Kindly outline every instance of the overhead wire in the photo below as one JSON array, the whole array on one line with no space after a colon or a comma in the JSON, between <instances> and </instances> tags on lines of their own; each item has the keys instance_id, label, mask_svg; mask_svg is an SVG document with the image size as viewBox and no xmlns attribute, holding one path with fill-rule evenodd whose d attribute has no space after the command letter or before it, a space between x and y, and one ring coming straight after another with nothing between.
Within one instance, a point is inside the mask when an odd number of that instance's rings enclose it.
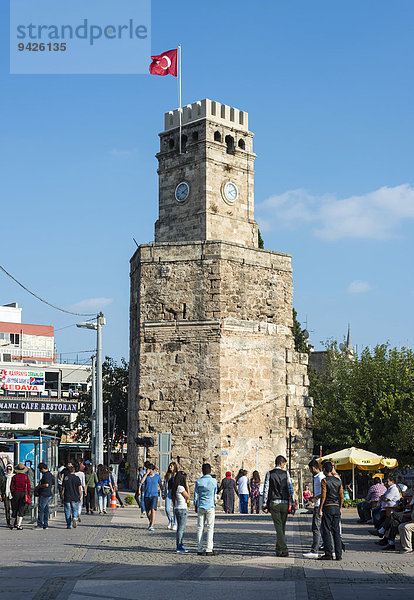
<instances>
[{"instance_id":1,"label":"overhead wire","mask_svg":"<svg viewBox=\"0 0 414 600\"><path fill-rule=\"evenodd\" d=\"M8 276L27 292L35 297L42 302L55 309L65 313L70 314L77 316L88 316L96 318L96 314L92 313L79 313L60 308L56 306L45 300L29 289L20 282L12 275L2 266L0 264L0 270L4 272Z\"/></svg>"}]
</instances>

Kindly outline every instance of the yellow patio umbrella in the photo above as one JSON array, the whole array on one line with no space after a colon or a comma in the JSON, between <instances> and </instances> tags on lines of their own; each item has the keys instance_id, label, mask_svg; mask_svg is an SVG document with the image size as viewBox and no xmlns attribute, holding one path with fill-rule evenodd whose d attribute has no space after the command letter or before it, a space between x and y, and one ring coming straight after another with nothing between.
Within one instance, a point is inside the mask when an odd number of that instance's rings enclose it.
<instances>
[{"instance_id":1,"label":"yellow patio umbrella","mask_svg":"<svg viewBox=\"0 0 414 600\"><path fill-rule=\"evenodd\" d=\"M353 499L355 499L355 479L354 474L355 466L362 470L374 471L386 467L390 469L395 468L398 464L397 459L387 458L365 450L353 447L350 447L324 456L319 459L320 465L322 461L329 460L333 462L337 470L352 470L353 495Z\"/></svg>"}]
</instances>

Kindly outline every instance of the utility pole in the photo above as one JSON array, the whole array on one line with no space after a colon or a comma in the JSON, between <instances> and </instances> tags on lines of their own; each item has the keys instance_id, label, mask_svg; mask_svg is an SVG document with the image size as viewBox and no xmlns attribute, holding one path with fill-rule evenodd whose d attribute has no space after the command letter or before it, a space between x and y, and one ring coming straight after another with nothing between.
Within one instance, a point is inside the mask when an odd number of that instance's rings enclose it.
<instances>
[{"instance_id":1,"label":"utility pole","mask_svg":"<svg viewBox=\"0 0 414 600\"><path fill-rule=\"evenodd\" d=\"M96 355L97 367L97 383L96 387L97 401L97 414L96 412L97 420L96 443L96 460L97 464L103 464L103 396L102 373L102 326L105 325L105 319L101 311L97 316L97 351Z\"/></svg>"},{"instance_id":2,"label":"utility pole","mask_svg":"<svg viewBox=\"0 0 414 600\"><path fill-rule=\"evenodd\" d=\"M77 327L82 328L97 330L96 366L96 409L95 432L95 461L96 465L103 464L103 397L102 374L102 328L106 323L105 319L101 311L96 318L96 323L90 322L77 323Z\"/></svg>"},{"instance_id":3,"label":"utility pole","mask_svg":"<svg viewBox=\"0 0 414 600\"><path fill-rule=\"evenodd\" d=\"M94 354L92 357L92 376L91 374L92 382L91 393L92 399L92 403L91 426L92 430L91 435L91 444L92 464L96 467L96 409L97 405L96 398L96 358Z\"/></svg>"},{"instance_id":4,"label":"utility pole","mask_svg":"<svg viewBox=\"0 0 414 600\"><path fill-rule=\"evenodd\" d=\"M111 426L110 419L111 421L110 406L108 402L107 409L107 460L108 468L111 463L112 444L111 437Z\"/></svg>"}]
</instances>

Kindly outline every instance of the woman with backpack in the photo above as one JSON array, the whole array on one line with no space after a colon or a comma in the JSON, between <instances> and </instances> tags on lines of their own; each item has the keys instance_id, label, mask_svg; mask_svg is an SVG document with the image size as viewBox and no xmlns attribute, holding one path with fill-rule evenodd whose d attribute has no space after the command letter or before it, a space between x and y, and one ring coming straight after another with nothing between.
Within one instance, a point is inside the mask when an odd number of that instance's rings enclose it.
<instances>
[{"instance_id":1,"label":"woman with backpack","mask_svg":"<svg viewBox=\"0 0 414 600\"><path fill-rule=\"evenodd\" d=\"M98 480L97 487L99 514L107 514L106 510L108 501L108 496L112 495L113 488L110 481L109 472L108 468L100 463L97 468L97 476Z\"/></svg>"}]
</instances>

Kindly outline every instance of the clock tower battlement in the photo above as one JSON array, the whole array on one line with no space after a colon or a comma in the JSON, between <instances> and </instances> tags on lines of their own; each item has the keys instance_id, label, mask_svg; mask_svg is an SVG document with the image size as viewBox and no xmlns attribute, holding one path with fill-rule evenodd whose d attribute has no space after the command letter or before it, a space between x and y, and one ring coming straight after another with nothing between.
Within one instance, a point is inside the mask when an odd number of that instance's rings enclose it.
<instances>
[{"instance_id":1,"label":"clock tower battlement","mask_svg":"<svg viewBox=\"0 0 414 600\"><path fill-rule=\"evenodd\" d=\"M159 162L159 218L155 225L155 242L223 240L251 247L258 247L257 225L254 219L254 168L253 135L248 129L248 113L214 101L205 99L182 108L181 154L179 147L179 109L165 113L165 129L160 135L160 152L156 155Z\"/></svg>"}]
</instances>

